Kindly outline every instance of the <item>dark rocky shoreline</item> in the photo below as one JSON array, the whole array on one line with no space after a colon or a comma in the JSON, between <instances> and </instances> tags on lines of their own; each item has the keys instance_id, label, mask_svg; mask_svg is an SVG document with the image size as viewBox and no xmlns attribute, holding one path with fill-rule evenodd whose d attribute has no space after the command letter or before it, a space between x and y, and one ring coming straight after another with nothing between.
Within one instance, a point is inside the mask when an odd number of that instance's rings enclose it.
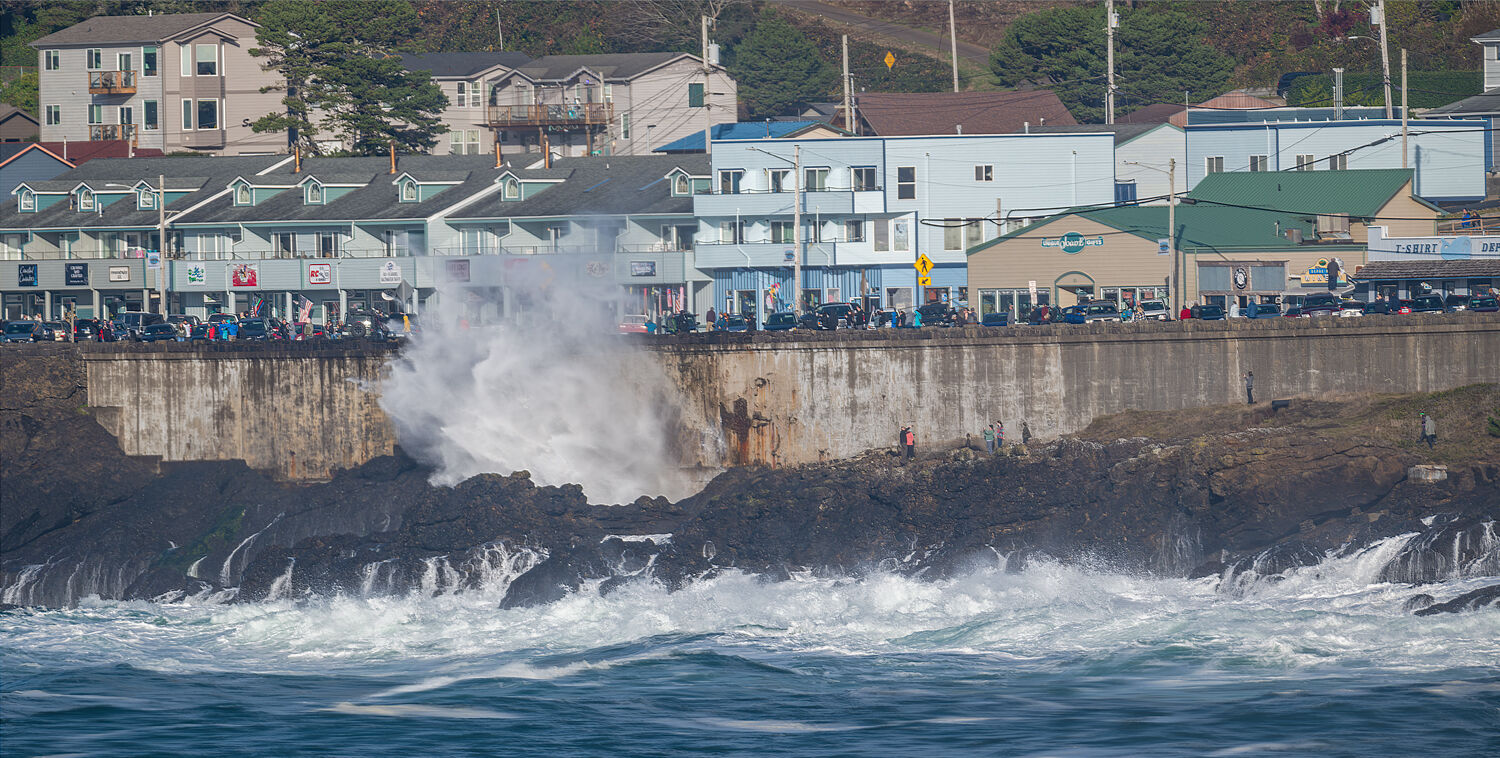
<instances>
[{"instance_id":1,"label":"dark rocky shoreline","mask_svg":"<svg viewBox=\"0 0 1500 758\"><path fill-rule=\"evenodd\" d=\"M546 603L597 579L602 591L639 576L673 586L728 567L779 578L801 570L847 573L878 569L928 577L952 575L982 561L1018 569L1033 555L1102 561L1116 570L1176 576L1264 576L1320 561L1332 550L1355 549L1398 534L1420 534L1382 572L1386 581L1420 583L1462 576L1500 576L1494 521L1500 516L1500 459L1484 447L1472 461L1449 465L1446 481L1419 484L1406 474L1422 457L1408 446L1304 426L1240 426L1224 431L1118 439L1102 430L993 457L967 449L933 452L907 465L885 452L797 469L731 469L696 495L674 503L658 498L615 506L592 506L576 486L537 487L525 473L478 476L452 488L433 488L422 465L399 453L338 474L327 483L291 487L235 462L168 464L128 458L80 404L76 368L57 360L23 382L9 381L0 410L0 471L5 493L0 519L0 583L6 603L63 606L89 594L109 598L169 598L236 588L239 600L335 593L453 591L512 576L503 605ZM1491 385L1478 393L1490 403L1500 390Z\"/></svg>"}]
</instances>

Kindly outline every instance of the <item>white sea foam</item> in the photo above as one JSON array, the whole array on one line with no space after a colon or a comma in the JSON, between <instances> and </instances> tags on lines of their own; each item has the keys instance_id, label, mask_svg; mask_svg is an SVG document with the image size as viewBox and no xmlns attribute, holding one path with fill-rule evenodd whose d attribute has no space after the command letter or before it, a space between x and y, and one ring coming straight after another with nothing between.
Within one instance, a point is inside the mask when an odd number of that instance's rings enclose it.
<instances>
[{"instance_id":1,"label":"white sea foam","mask_svg":"<svg viewBox=\"0 0 1500 758\"><path fill-rule=\"evenodd\" d=\"M512 714L482 708L441 706L410 704L366 705L347 702L341 702L322 710L332 712L355 715L406 718L490 719L511 719L517 717Z\"/></svg>"}]
</instances>

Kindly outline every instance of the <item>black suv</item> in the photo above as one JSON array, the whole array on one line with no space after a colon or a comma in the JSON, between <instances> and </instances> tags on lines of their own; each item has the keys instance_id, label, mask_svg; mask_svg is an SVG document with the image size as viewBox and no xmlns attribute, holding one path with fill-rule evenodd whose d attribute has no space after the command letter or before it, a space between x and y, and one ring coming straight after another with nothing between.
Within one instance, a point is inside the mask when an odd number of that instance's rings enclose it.
<instances>
[{"instance_id":1,"label":"black suv","mask_svg":"<svg viewBox=\"0 0 1500 758\"><path fill-rule=\"evenodd\" d=\"M853 303L829 303L818 307L815 312L815 320L816 328L824 330L833 330L839 328L850 328L851 315L854 310Z\"/></svg>"},{"instance_id":2,"label":"black suv","mask_svg":"<svg viewBox=\"0 0 1500 758\"><path fill-rule=\"evenodd\" d=\"M922 315L922 326L952 326L956 318L956 311L947 303L939 301L933 301L924 304L915 309Z\"/></svg>"},{"instance_id":3,"label":"black suv","mask_svg":"<svg viewBox=\"0 0 1500 758\"><path fill-rule=\"evenodd\" d=\"M1411 313L1442 313L1446 311L1446 307L1443 298L1439 295L1432 294L1418 296L1412 299L1411 304Z\"/></svg>"}]
</instances>

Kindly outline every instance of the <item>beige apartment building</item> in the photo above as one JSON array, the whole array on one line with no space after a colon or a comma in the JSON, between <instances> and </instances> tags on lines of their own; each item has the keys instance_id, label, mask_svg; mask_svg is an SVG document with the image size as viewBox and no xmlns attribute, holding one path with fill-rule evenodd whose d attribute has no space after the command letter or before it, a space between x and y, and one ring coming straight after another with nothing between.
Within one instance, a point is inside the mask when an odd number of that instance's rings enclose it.
<instances>
[{"instance_id":1,"label":"beige apartment building","mask_svg":"<svg viewBox=\"0 0 1500 758\"><path fill-rule=\"evenodd\" d=\"M30 43L38 51L40 128L41 140L75 142L124 139L136 147L224 155L260 154L286 151L287 138L284 133L253 133L248 124L280 107L281 92L261 92L261 88L279 83L281 77L262 68L261 60L250 56L257 24L228 12L95 17Z\"/></svg>"},{"instance_id":2,"label":"beige apartment building","mask_svg":"<svg viewBox=\"0 0 1500 758\"><path fill-rule=\"evenodd\" d=\"M706 88L703 59L685 53L646 53L548 56L534 60L519 52L439 53L401 56L408 70L429 72L450 100L442 119L450 130L433 150L434 155L492 153L498 141L501 153L540 152L544 143L559 156L610 155L647 155L654 148L720 123L737 121L737 86L721 65L710 66Z\"/></svg>"}]
</instances>

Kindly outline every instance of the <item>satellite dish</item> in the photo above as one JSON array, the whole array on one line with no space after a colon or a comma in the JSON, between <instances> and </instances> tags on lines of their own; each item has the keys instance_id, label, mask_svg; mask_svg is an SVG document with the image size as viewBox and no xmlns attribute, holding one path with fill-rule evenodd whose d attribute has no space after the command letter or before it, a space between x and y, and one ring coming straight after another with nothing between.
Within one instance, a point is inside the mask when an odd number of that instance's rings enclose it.
<instances>
[{"instance_id":1,"label":"satellite dish","mask_svg":"<svg viewBox=\"0 0 1500 758\"><path fill-rule=\"evenodd\" d=\"M396 297L388 291L382 291L380 294L381 298L386 301L392 302L396 301Z\"/></svg>"}]
</instances>

